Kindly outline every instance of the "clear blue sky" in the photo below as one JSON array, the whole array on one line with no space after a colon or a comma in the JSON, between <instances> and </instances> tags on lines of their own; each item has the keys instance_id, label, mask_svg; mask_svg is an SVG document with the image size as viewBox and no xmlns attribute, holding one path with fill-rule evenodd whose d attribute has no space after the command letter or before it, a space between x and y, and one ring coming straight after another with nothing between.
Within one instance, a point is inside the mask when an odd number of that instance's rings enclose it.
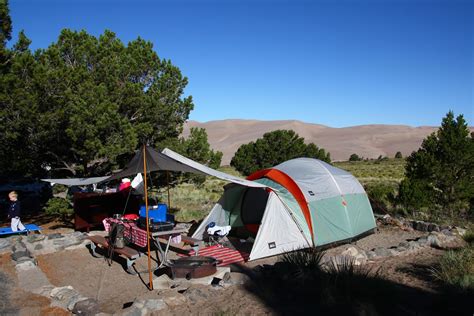
<instances>
[{"instance_id":1,"label":"clear blue sky","mask_svg":"<svg viewBox=\"0 0 474 316\"><path fill-rule=\"evenodd\" d=\"M248 1L182 1L48 0L41 1L9 0L15 38L22 28L33 42L32 49L45 48L57 39L62 28L85 30L98 37L105 29L112 29L125 44L139 36L154 43L154 48L161 58L171 59L190 80L185 94L194 96L195 109L189 119L201 121L234 118L270 120L281 119L294 119L337 127L378 123L382 124L437 125L448 110L464 114L470 125L474 125L474 49L474 1L447 0L437 1L422 0L366 1L349 0L339 1Z\"/></svg>"}]
</instances>

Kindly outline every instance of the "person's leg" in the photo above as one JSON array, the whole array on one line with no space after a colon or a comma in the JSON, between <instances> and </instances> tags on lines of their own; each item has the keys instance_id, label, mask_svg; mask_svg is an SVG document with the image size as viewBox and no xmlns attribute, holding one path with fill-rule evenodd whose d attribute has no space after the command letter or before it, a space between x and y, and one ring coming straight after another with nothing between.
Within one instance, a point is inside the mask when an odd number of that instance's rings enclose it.
<instances>
[{"instance_id":1,"label":"person's leg","mask_svg":"<svg viewBox=\"0 0 474 316\"><path fill-rule=\"evenodd\" d=\"M22 231L26 229L26 228L22 223L20 218L18 216L18 227L20 231Z\"/></svg>"},{"instance_id":2,"label":"person's leg","mask_svg":"<svg viewBox=\"0 0 474 316\"><path fill-rule=\"evenodd\" d=\"M19 218L17 217L12 217L11 220L11 228L13 232L17 232L18 230L18 226Z\"/></svg>"}]
</instances>

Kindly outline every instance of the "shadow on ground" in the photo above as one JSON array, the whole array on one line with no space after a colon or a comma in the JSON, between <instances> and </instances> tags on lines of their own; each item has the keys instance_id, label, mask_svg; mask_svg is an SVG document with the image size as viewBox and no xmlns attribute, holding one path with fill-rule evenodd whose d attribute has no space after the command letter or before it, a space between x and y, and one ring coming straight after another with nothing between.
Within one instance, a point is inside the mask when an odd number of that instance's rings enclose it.
<instances>
[{"instance_id":1,"label":"shadow on ground","mask_svg":"<svg viewBox=\"0 0 474 316\"><path fill-rule=\"evenodd\" d=\"M246 274L254 281L247 284L246 289L274 311L277 315L311 314L331 315L472 315L474 308L472 301L474 292L458 291L440 286L437 291L431 292L397 283L383 278L375 271L343 271L339 273L332 271L324 272L320 270L316 273L302 274L290 266L280 263L273 266L265 266L257 271L241 266L233 269ZM418 274L418 270L426 267L414 267L412 272ZM423 277L427 277L426 273Z\"/></svg>"}]
</instances>

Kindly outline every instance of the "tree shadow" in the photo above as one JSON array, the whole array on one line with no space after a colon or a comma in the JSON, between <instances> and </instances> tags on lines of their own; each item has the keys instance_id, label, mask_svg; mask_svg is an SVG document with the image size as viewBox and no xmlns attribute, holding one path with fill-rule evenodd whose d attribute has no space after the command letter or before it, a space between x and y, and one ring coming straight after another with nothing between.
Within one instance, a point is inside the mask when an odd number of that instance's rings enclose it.
<instances>
[{"instance_id":1,"label":"tree shadow","mask_svg":"<svg viewBox=\"0 0 474 316\"><path fill-rule=\"evenodd\" d=\"M306 314L361 315L471 315L474 310L471 293L453 293L443 288L435 293L388 280L382 277L377 273L348 273L344 271L337 273L321 270L315 274L298 275L294 269L287 265L282 268L281 262L275 265L260 267L258 272L240 267L240 272L247 274L253 280L244 286L249 292L256 296L278 315Z\"/></svg>"}]
</instances>

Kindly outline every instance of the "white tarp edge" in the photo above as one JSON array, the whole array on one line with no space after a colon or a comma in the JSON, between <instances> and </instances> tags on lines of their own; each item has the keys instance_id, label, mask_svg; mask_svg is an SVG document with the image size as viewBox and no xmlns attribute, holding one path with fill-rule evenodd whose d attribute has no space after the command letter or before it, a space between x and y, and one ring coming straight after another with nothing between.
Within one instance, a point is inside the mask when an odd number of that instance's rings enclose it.
<instances>
[{"instance_id":1,"label":"white tarp edge","mask_svg":"<svg viewBox=\"0 0 474 316\"><path fill-rule=\"evenodd\" d=\"M60 184L68 186L83 186L98 183L103 181L110 177L111 176L104 176L106 177L101 177L81 178L75 178L55 179L41 179L41 181L49 182L53 184Z\"/></svg>"},{"instance_id":2,"label":"white tarp edge","mask_svg":"<svg viewBox=\"0 0 474 316\"><path fill-rule=\"evenodd\" d=\"M249 187L257 187L266 188L267 186L256 182L243 179L226 173L215 170L192 160L181 155L167 148L165 148L161 153L172 159L188 166L196 170L211 176L213 176L223 180L235 183L241 185Z\"/></svg>"}]
</instances>

